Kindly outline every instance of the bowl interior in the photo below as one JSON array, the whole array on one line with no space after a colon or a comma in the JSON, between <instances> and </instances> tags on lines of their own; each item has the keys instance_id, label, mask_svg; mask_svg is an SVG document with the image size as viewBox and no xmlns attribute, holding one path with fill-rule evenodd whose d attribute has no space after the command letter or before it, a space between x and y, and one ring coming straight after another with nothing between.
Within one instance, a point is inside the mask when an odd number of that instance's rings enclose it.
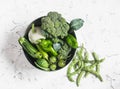
<instances>
[{"instance_id":1,"label":"bowl interior","mask_svg":"<svg viewBox=\"0 0 120 89\"><path fill-rule=\"evenodd\" d=\"M33 22L35 26L40 26L41 24L41 18L37 18L39 19L34 20L28 27L26 30L24 37L27 39L28 39L28 34L29 30L32 28L32 24ZM25 55L28 61L35 67L39 69L41 68L39 68L34 64L34 61L37 60L33 58L23 49ZM71 61L75 53L76 49L73 49L72 47L72 49L68 55L69 57L66 62L66 65ZM73 34L74 37L76 38L75 32L73 31L68 33ZM63 69L61 68L57 68L56 70ZM64 67L63 66L63 68L64 68ZM41 70L42 70L43 69L41 69Z\"/></svg>"}]
</instances>

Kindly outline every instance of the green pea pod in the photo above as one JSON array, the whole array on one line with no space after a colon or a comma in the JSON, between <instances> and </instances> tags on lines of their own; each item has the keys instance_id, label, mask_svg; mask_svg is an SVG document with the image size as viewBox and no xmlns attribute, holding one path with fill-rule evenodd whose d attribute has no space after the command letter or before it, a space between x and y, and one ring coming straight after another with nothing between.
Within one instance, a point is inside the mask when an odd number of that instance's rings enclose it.
<instances>
[{"instance_id":1,"label":"green pea pod","mask_svg":"<svg viewBox=\"0 0 120 89\"><path fill-rule=\"evenodd\" d=\"M77 40L76 39L73 35L69 34L68 35L66 38L66 42L69 43L67 44L73 48L77 48L78 46Z\"/></svg>"},{"instance_id":2,"label":"green pea pod","mask_svg":"<svg viewBox=\"0 0 120 89\"><path fill-rule=\"evenodd\" d=\"M78 75L76 81L76 85L79 86L80 82L80 80L85 72L86 71L81 71Z\"/></svg>"},{"instance_id":3,"label":"green pea pod","mask_svg":"<svg viewBox=\"0 0 120 89\"><path fill-rule=\"evenodd\" d=\"M95 71L92 69L88 67L84 67L84 69L83 70L88 72L94 75L102 82L103 80L100 74Z\"/></svg>"},{"instance_id":4,"label":"green pea pod","mask_svg":"<svg viewBox=\"0 0 120 89\"><path fill-rule=\"evenodd\" d=\"M70 27L72 30L76 30L80 29L83 25L84 21L82 19L78 18L79 19L75 19L70 22Z\"/></svg>"}]
</instances>

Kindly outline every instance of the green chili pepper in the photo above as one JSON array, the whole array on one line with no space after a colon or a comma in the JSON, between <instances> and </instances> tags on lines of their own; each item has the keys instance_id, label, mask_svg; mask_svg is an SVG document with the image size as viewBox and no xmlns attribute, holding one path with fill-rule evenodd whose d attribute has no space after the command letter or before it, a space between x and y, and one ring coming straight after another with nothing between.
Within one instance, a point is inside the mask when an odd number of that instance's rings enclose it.
<instances>
[{"instance_id":1,"label":"green chili pepper","mask_svg":"<svg viewBox=\"0 0 120 89\"><path fill-rule=\"evenodd\" d=\"M76 39L73 35L69 34L68 35L66 38L66 42L69 43L67 44L73 48L77 48L78 46L77 40Z\"/></svg>"},{"instance_id":2,"label":"green chili pepper","mask_svg":"<svg viewBox=\"0 0 120 89\"><path fill-rule=\"evenodd\" d=\"M42 57L48 60L48 54L42 50L42 49L38 44L36 45L39 51L42 55Z\"/></svg>"},{"instance_id":3,"label":"green chili pepper","mask_svg":"<svg viewBox=\"0 0 120 89\"><path fill-rule=\"evenodd\" d=\"M41 39L38 45L41 46L42 49L47 52L54 56L57 56L58 54L54 49L52 46L52 42L49 40L42 39L42 41Z\"/></svg>"}]
</instances>

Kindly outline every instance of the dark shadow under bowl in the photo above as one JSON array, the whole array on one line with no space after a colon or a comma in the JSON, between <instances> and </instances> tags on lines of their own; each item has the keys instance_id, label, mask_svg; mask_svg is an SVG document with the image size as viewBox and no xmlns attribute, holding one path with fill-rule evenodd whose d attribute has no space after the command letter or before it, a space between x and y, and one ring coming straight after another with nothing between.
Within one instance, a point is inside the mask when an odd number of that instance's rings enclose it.
<instances>
[{"instance_id":1,"label":"dark shadow under bowl","mask_svg":"<svg viewBox=\"0 0 120 89\"><path fill-rule=\"evenodd\" d=\"M32 26L33 22L35 26L41 26L41 18L37 18L39 19L34 20L28 27L26 30L24 37L27 39L28 39L28 33L31 28L32 28ZM37 60L33 58L23 49L25 55L28 61L35 67L41 70L43 69L38 68L34 63L35 60ZM73 57L75 53L76 49L72 49L69 54L68 57L69 55L69 57L66 62L66 65L69 64ZM68 32L71 34L76 38L75 32L73 30L72 32ZM63 69L61 68L57 68L56 70ZM64 68L64 67L63 66L63 68Z\"/></svg>"}]
</instances>

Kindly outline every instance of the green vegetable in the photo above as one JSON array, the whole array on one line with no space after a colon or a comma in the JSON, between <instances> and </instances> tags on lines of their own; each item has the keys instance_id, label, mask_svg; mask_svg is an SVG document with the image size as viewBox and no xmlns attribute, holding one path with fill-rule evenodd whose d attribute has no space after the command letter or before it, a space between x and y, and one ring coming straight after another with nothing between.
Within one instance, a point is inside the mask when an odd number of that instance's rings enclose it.
<instances>
[{"instance_id":1,"label":"green vegetable","mask_svg":"<svg viewBox=\"0 0 120 89\"><path fill-rule=\"evenodd\" d=\"M80 80L82 76L85 72L86 71L81 71L77 77L76 82L77 86L79 86L80 82Z\"/></svg>"},{"instance_id":2,"label":"green vegetable","mask_svg":"<svg viewBox=\"0 0 120 89\"><path fill-rule=\"evenodd\" d=\"M76 39L73 35L69 34L68 35L66 38L66 42L73 48L77 48L78 46L77 40Z\"/></svg>"},{"instance_id":3,"label":"green vegetable","mask_svg":"<svg viewBox=\"0 0 120 89\"><path fill-rule=\"evenodd\" d=\"M45 35L44 37L41 32L41 28L39 27L34 27L34 24L32 24L32 30L31 28L28 34L29 41L34 44L38 44L38 41L37 40L41 39L45 39Z\"/></svg>"},{"instance_id":4,"label":"green vegetable","mask_svg":"<svg viewBox=\"0 0 120 89\"><path fill-rule=\"evenodd\" d=\"M53 57L50 57L49 61L50 59L50 63L56 63L57 61L56 57L52 56Z\"/></svg>"},{"instance_id":5,"label":"green vegetable","mask_svg":"<svg viewBox=\"0 0 120 89\"><path fill-rule=\"evenodd\" d=\"M60 43L60 45L63 45L65 43L62 39L58 38L53 38L51 39L53 43Z\"/></svg>"},{"instance_id":6,"label":"green vegetable","mask_svg":"<svg viewBox=\"0 0 120 89\"><path fill-rule=\"evenodd\" d=\"M47 15L47 16L42 17L41 22L41 29L44 30L50 34L54 37L59 37L63 38L68 35L69 26L65 19L61 16L62 15L56 12L49 12Z\"/></svg>"},{"instance_id":7,"label":"green vegetable","mask_svg":"<svg viewBox=\"0 0 120 89\"><path fill-rule=\"evenodd\" d=\"M84 21L83 20L78 18L79 19L75 19L70 22L70 27L72 30L76 30L80 29L83 25Z\"/></svg>"},{"instance_id":8,"label":"green vegetable","mask_svg":"<svg viewBox=\"0 0 120 89\"><path fill-rule=\"evenodd\" d=\"M58 66L60 67L64 67L66 64L66 62L62 59L61 58L58 62Z\"/></svg>"},{"instance_id":9,"label":"green vegetable","mask_svg":"<svg viewBox=\"0 0 120 89\"><path fill-rule=\"evenodd\" d=\"M57 67L56 64L51 64L50 67L51 70L56 70Z\"/></svg>"},{"instance_id":10,"label":"green vegetable","mask_svg":"<svg viewBox=\"0 0 120 89\"><path fill-rule=\"evenodd\" d=\"M103 81L103 80L100 74L95 71L92 69L88 67L85 67L84 70L88 72L89 72L94 75L101 81Z\"/></svg>"},{"instance_id":11,"label":"green vegetable","mask_svg":"<svg viewBox=\"0 0 120 89\"><path fill-rule=\"evenodd\" d=\"M32 45L26 38L22 37L20 37L18 41L19 41L20 44L23 48L31 57L36 58L42 58L42 54L34 47Z\"/></svg>"},{"instance_id":12,"label":"green vegetable","mask_svg":"<svg viewBox=\"0 0 120 89\"><path fill-rule=\"evenodd\" d=\"M43 59L37 59L36 62L39 66L46 68L50 67L49 66L49 62L48 64L47 60Z\"/></svg>"},{"instance_id":13,"label":"green vegetable","mask_svg":"<svg viewBox=\"0 0 120 89\"><path fill-rule=\"evenodd\" d=\"M47 71L51 70L49 68L40 66L36 61L33 63L39 68Z\"/></svg>"},{"instance_id":14,"label":"green vegetable","mask_svg":"<svg viewBox=\"0 0 120 89\"><path fill-rule=\"evenodd\" d=\"M43 58L48 60L48 54L42 50L42 49L38 44L36 45L39 51L42 55L42 59Z\"/></svg>"},{"instance_id":15,"label":"green vegetable","mask_svg":"<svg viewBox=\"0 0 120 89\"><path fill-rule=\"evenodd\" d=\"M60 43L55 43L54 42L53 47L57 52L61 47Z\"/></svg>"},{"instance_id":16,"label":"green vegetable","mask_svg":"<svg viewBox=\"0 0 120 89\"><path fill-rule=\"evenodd\" d=\"M99 58L98 55L94 52L92 54L96 62L100 59ZM96 66L96 71L99 72L100 71L100 67L99 62Z\"/></svg>"},{"instance_id":17,"label":"green vegetable","mask_svg":"<svg viewBox=\"0 0 120 89\"><path fill-rule=\"evenodd\" d=\"M58 49L58 54L57 58L60 59L66 59L70 56L67 55L69 54L71 50L71 46L70 48L65 42L61 47L59 51Z\"/></svg>"},{"instance_id":18,"label":"green vegetable","mask_svg":"<svg viewBox=\"0 0 120 89\"><path fill-rule=\"evenodd\" d=\"M52 46L52 42L50 40L46 40L42 39L41 41L40 39L40 43L38 45L45 51L49 53L54 56L57 56L58 55L56 51L54 50Z\"/></svg>"},{"instance_id":19,"label":"green vegetable","mask_svg":"<svg viewBox=\"0 0 120 89\"><path fill-rule=\"evenodd\" d=\"M89 73L94 75L95 76L101 81L103 81L102 77L101 77L100 73L99 69L100 71L100 63L104 61L104 59L99 60L99 58L94 51L92 54L94 59L95 60L89 60L89 55L87 51L83 46L84 45L80 46L79 50L77 50L76 54L73 59L73 60L69 66L68 65L67 75L68 79L72 82L74 81L72 77L73 75L77 75L76 81L76 85L79 86L80 82L81 77L82 79L83 74L86 74L84 76L86 77ZM73 71L70 70L74 69L73 70Z\"/></svg>"}]
</instances>

